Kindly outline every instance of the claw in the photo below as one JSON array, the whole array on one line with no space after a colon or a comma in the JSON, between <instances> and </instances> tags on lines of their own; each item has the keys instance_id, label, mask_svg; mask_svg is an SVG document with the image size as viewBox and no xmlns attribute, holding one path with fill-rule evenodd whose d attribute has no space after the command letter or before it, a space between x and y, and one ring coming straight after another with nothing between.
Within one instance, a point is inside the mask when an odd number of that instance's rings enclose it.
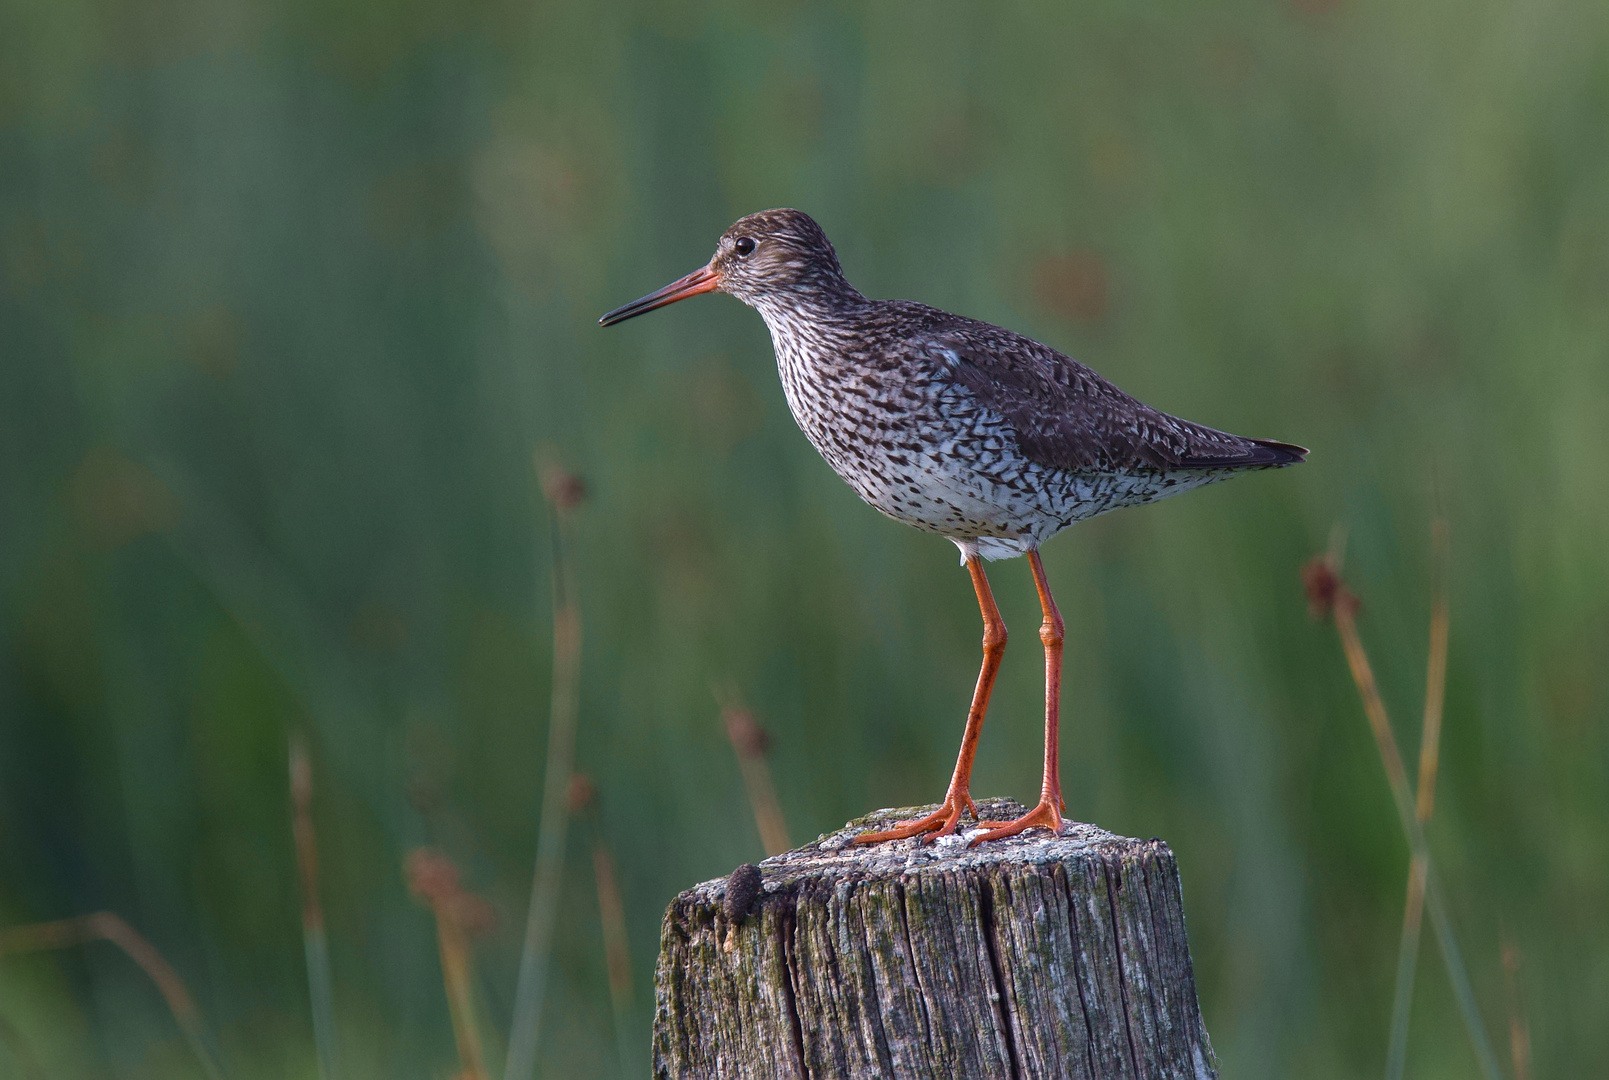
<instances>
[{"instance_id":1,"label":"claw","mask_svg":"<svg viewBox=\"0 0 1609 1080\"><path fill-rule=\"evenodd\" d=\"M1042 799L1035 808L1011 822L979 822L989 830L969 840L969 847L987 841L1001 839L1020 834L1029 828L1044 827L1059 835L1063 824L1063 819L1056 804Z\"/></svg>"},{"instance_id":2,"label":"claw","mask_svg":"<svg viewBox=\"0 0 1609 1080\"><path fill-rule=\"evenodd\" d=\"M893 828L884 831L862 833L850 841L855 844L870 844L921 836L921 842L930 842L940 837L954 834L964 812L970 812L975 821L978 817L976 805L966 792L947 794L945 801L933 812L921 818L897 823Z\"/></svg>"}]
</instances>

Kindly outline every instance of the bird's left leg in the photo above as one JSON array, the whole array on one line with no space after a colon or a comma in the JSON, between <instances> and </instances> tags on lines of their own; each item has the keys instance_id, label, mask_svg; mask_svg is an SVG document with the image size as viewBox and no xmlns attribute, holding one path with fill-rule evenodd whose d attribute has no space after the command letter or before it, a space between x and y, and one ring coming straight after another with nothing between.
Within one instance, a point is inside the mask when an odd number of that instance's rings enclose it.
<instances>
[{"instance_id":1,"label":"bird's left leg","mask_svg":"<svg viewBox=\"0 0 1609 1080\"><path fill-rule=\"evenodd\" d=\"M970 795L970 777L977 746L993 686L1008 638L1007 629L996 605L980 557L973 552L966 557L966 564L975 589L984 625L983 658L956 765L944 800L935 811L919 819L897 823L893 829L861 834L852 842L863 844L920 836L930 840L955 833L964 812L970 812L976 820L977 809Z\"/></svg>"},{"instance_id":2,"label":"bird's left leg","mask_svg":"<svg viewBox=\"0 0 1609 1080\"><path fill-rule=\"evenodd\" d=\"M1065 807L1059 783L1059 712L1064 630L1064 623L1051 593L1038 550L1030 550L1028 557L1043 613L1040 635L1044 647L1046 667L1046 707L1044 767L1040 802L1031 810L1014 821L1002 823L980 822L989 830L972 839L971 844L1012 836L1034 827L1046 827L1059 834Z\"/></svg>"}]
</instances>

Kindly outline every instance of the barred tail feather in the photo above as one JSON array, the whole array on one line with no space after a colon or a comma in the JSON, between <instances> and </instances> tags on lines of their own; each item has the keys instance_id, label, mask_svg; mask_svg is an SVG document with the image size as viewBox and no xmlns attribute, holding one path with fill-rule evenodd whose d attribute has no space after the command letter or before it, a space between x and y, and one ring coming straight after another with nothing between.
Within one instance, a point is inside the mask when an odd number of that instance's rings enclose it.
<instances>
[{"instance_id":1,"label":"barred tail feather","mask_svg":"<svg viewBox=\"0 0 1609 1080\"><path fill-rule=\"evenodd\" d=\"M1281 467L1305 462L1308 449L1293 444L1261 439L1246 439L1248 446L1242 453L1217 456L1203 456L1187 458L1176 462L1174 467L1182 469L1251 468Z\"/></svg>"}]
</instances>

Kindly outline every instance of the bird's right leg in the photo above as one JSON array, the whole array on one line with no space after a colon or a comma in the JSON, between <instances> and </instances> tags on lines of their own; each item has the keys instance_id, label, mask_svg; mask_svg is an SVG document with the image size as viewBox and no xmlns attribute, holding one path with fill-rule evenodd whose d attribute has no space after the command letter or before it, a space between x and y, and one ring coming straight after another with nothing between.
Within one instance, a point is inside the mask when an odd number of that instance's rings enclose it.
<instances>
[{"instance_id":1,"label":"bird's right leg","mask_svg":"<svg viewBox=\"0 0 1609 1080\"><path fill-rule=\"evenodd\" d=\"M982 664L967 719L957 763L944 800L934 812L922 818L900 823L887 831L863 833L855 838L854 843L871 843L906 838L932 832L930 839L954 833L964 811L977 818L977 809L969 793L970 777L976 750L994 681L1007 643L1007 630L996 605L980 558L976 553L967 555L966 564L976 592L984 625Z\"/></svg>"}]
</instances>

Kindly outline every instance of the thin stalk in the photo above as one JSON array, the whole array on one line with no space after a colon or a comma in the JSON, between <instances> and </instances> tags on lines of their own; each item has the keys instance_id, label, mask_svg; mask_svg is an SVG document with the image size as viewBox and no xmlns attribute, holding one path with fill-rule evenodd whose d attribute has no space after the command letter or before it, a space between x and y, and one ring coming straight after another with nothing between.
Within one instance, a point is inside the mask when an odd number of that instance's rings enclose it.
<instances>
[{"instance_id":1,"label":"thin stalk","mask_svg":"<svg viewBox=\"0 0 1609 1080\"><path fill-rule=\"evenodd\" d=\"M736 753L763 847L768 855L778 855L791 849L784 818L767 760L769 737L742 702L734 689L717 693L725 729Z\"/></svg>"},{"instance_id":2,"label":"thin stalk","mask_svg":"<svg viewBox=\"0 0 1609 1080\"><path fill-rule=\"evenodd\" d=\"M1366 653L1357 632L1355 616L1359 604L1329 564L1321 560L1309 567L1307 585L1316 611L1328 610L1334 619L1351 672L1367 716L1411 853L1425 861L1426 901L1450 981L1479 1064L1486 1080L1502 1080L1502 1075L1488 1039L1460 953L1450 927L1437 878L1398 748Z\"/></svg>"},{"instance_id":3,"label":"thin stalk","mask_svg":"<svg viewBox=\"0 0 1609 1080\"><path fill-rule=\"evenodd\" d=\"M583 496L579 481L550 470L544 477L544 486L554 507L552 551L553 611L553 670L546 771L533 881L513 1007L505 1080L530 1080L534 1072L546 974L550 956L553 927L560 897L568 814L568 788L573 766L578 697L581 625L572 566L568 558L572 512Z\"/></svg>"},{"instance_id":4,"label":"thin stalk","mask_svg":"<svg viewBox=\"0 0 1609 1080\"><path fill-rule=\"evenodd\" d=\"M632 984L625 917L611 852L599 833L595 832L593 862L608 973L608 980L617 1046L617 1052L620 1074L623 1078L633 1075L631 1064L632 1054L628 1045L629 1021L632 1004Z\"/></svg>"},{"instance_id":5,"label":"thin stalk","mask_svg":"<svg viewBox=\"0 0 1609 1080\"><path fill-rule=\"evenodd\" d=\"M1421 934L1427 867L1425 861L1416 853L1411 858L1396 977L1386 1075L1389 1080L1401 1080L1405 1067L1408 1029Z\"/></svg>"},{"instance_id":6,"label":"thin stalk","mask_svg":"<svg viewBox=\"0 0 1609 1080\"><path fill-rule=\"evenodd\" d=\"M1426 903L1431 917L1431 924L1441 950L1451 986L1464 1018L1478 1062L1487 1080L1501 1080L1502 1074L1482 1023L1472 987L1446 912L1439 882L1434 867L1427 861Z\"/></svg>"},{"instance_id":7,"label":"thin stalk","mask_svg":"<svg viewBox=\"0 0 1609 1080\"><path fill-rule=\"evenodd\" d=\"M1433 542L1436 567L1431 619L1425 702L1420 751L1416 815L1421 822L1428 822L1432 816L1439 759L1439 741L1444 710L1449 624L1447 589L1447 531L1445 522L1438 519L1433 526Z\"/></svg>"},{"instance_id":8,"label":"thin stalk","mask_svg":"<svg viewBox=\"0 0 1609 1080\"><path fill-rule=\"evenodd\" d=\"M293 830L302 895L301 913L313 1033L321 1080L336 1080L336 1041L331 970L323 914L318 889L316 837L312 820L312 772L305 741L299 736L292 736L289 750L290 791L293 807Z\"/></svg>"},{"instance_id":9,"label":"thin stalk","mask_svg":"<svg viewBox=\"0 0 1609 1080\"><path fill-rule=\"evenodd\" d=\"M467 1080L487 1080L481 1041L473 1010L471 969L467 937L463 928L451 912L438 908L436 914L438 944L444 984L461 1068L459 1076Z\"/></svg>"},{"instance_id":10,"label":"thin stalk","mask_svg":"<svg viewBox=\"0 0 1609 1080\"><path fill-rule=\"evenodd\" d=\"M1334 604L1334 619L1353 680L1358 690L1392 793L1412 846L1418 832L1406 771L1369 661L1357 631L1355 619L1356 601L1348 593Z\"/></svg>"},{"instance_id":11,"label":"thin stalk","mask_svg":"<svg viewBox=\"0 0 1609 1080\"><path fill-rule=\"evenodd\" d=\"M409 854L403 869L411 892L430 908L435 920L444 988L460 1064L458 1076L466 1080L487 1080L481 1038L476 1022L472 989L472 968L469 935L489 931L497 919L491 905L482 898L461 888L458 868L441 852L420 847Z\"/></svg>"},{"instance_id":12,"label":"thin stalk","mask_svg":"<svg viewBox=\"0 0 1609 1080\"><path fill-rule=\"evenodd\" d=\"M1439 758L1439 744L1445 696L1449 620L1447 598L1447 533L1445 521L1437 519L1432 527L1434 576L1424 712L1422 724L1415 817L1422 830L1432 817ZM1428 864L1420 851L1411 856L1396 979L1386 1075L1389 1080L1401 1080L1405 1067L1408 1032L1420 940Z\"/></svg>"},{"instance_id":13,"label":"thin stalk","mask_svg":"<svg viewBox=\"0 0 1609 1080\"><path fill-rule=\"evenodd\" d=\"M1506 992L1509 1015L1509 1031L1511 1058L1517 1080L1530 1080L1531 1072L1529 1028L1523 1001L1518 985L1519 951L1512 941L1504 940L1501 951L1501 960L1505 975Z\"/></svg>"},{"instance_id":14,"label":"thin stalk","mask_svg":"<svg viewBox=\"0 0 1609 1080\"><path fill-rule=\"evenodd\" d=\"M632 982L624 908L616 877L614 860L598 820L596 789L589 777L578 773L570 779L568 801L570 813L586 822L592 839L593 864L615 1033L618 1065L622 1078L635 1075L631 1065L634 1055L629 1049L627 1038L632 1000Z\"/></svg>"},{"instance_id":15,"label":"thin stalk","mask_svg":"<svg viewBox=\"0 0 1609 1080\"><path fill-rule=\"evenodd\" d=\"M0 932L0 955L76 946L98 940L108 941L118 946L155 984L209 1080L222 1080L223 1071L194 1000L180 977L153 946L117 914L103 911L83 916L7 928Z\"/></svg>"}]
</instances>

